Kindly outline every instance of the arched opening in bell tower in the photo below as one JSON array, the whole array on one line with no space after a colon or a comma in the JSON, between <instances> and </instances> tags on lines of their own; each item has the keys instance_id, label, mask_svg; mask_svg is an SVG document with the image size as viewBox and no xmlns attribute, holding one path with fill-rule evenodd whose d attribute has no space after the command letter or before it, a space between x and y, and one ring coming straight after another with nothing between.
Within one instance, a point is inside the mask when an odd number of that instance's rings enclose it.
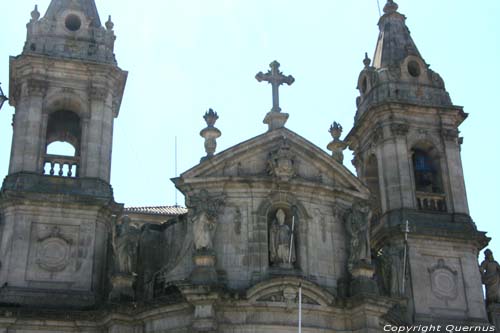
<instances>
[{"instance_id":1,"label":"arched opening in bell tower","mask_svg":"<svg viewBox=\"0 0 500 333\"><path fill-rule=\"evenodd\" d=\"M68 177L77 177L80 157L81 137L81 124L80 117L74 112L66 110L58 110L50 114L48 118L46 136L45 156L44 161L44 175Z\"/></svg>"},{"instance_id":2,"label":"arched opening in bell tower","mask_svg":"<svg viewBox=\"0 0 500 333\"><path fill-rule=\"evenodd\" d=\"M442 184L442 179L440 166L439 155L435 148L431 145L427 144L420 144L413 147L412 152L412 161L414 181L418 209L423 210L446 211L446 203L444 190Z\"/></svg>"}]
</instances>

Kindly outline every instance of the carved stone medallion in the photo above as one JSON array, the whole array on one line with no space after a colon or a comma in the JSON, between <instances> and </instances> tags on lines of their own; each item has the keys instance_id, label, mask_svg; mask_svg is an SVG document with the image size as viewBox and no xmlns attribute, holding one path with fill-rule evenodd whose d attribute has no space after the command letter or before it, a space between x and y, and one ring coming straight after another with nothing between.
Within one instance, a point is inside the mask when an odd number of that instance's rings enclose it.
<instances>
[{"instance_id":1,"label":"carved stone medallion","mask_svg":"<svg viewBox=\"0 0 500 333\"><path fill-rule=\"evenodd\" d=\"M56 272L64 270L68 264L71 251L72 241L61 234L60 228L54 225L49 234L38 239L38 244L36 254L36 262L41 268L52 272Z\"/></svg>"},{"instance_id":2,"label":"carved stone medallion","mask_svg":"<svg viewBox=\"0 0 500 333\"><path fill-rule=\"evenodd\" d=\"M432 267L428 269L430 277L431 289L435 296L439 299L443 300L447 304L448 302L456 299L458 295L458 273L454 270L449 267L445 264L444 259L438 259L438 263Z\"/></svg>"}]
</instances>

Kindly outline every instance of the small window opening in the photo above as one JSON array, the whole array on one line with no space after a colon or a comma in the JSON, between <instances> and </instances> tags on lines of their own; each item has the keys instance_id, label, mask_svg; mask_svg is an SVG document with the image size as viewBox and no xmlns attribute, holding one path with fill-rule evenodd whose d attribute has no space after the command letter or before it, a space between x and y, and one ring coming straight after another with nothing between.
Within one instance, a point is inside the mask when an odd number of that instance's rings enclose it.
<instances>
[{"instance_id":1,"label":"small window opening","mask_svg":"<svg viewBox=\"0 0 500 333\"><path fill-rule=\"evenodd\" d=\"M416 77L420 76L420 68L419 64L415 61L410 61L408 64L407 68L409 73L412 77Z\"/></svg>"},{"instance_id":2,"label":"small window opening","mask_svg":"<svg viewBox=\"0 0 500 333\"><path fill-rule=\"evenodd\" d=\"M77 31L79 30L81 26L81 22L80 18L76 15L75 14L71 14L66 17L65 24L66 28L71 31Z\"/></svg>"}]
</instances>

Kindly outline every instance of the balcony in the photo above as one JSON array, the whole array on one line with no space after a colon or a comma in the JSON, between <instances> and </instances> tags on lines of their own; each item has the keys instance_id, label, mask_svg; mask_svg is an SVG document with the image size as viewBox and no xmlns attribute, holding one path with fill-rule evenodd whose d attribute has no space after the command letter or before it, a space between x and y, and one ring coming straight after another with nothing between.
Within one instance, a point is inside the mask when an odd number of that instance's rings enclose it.
<instances>
[{"instance_id":1,"label":"balcony","mask_svg":"<svg viewBox=\"0 0 500 333\"><path fill-rule=\"evenodd\" d=\"M419 210L445 212L447 211L446 204L446 197L444 194L436 193L420 192L416 192L417 204Z\"/></svg>"},{"instance_id":2,"label":"balcony","mask_svg":"<svg viewBox=\"0 0 500 333\"><path fill-rule=\"evenodd\" d=\"M66 156L58 155L51 155L47 154L44 159L44 163L43 174L46 175L64 177L74 178L78 177L79 165L79 157Z\"/></svg>"}]
</instances>

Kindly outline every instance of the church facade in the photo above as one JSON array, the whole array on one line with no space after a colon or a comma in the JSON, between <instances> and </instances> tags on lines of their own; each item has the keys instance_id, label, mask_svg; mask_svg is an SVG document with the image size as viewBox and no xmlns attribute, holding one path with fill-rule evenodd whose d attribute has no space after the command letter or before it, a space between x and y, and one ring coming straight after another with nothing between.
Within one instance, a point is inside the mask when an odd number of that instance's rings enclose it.
<instances>
[{"instance_id":1,"label":"church facade","mask_svg":"<svg viewBox=\"0 0 500 333\"><path fill-rule=\"evenodd\" d=\"M430 69L416 47L395 2L388 0L379 22L380 33L373 59L366 57L358 81L359 94L354 125L343 141L341 124L333 123L328 154L285 126L288 116L279 108L279 87L295 80L281 72L279 62L271 62L269 72L256 74L256 79L272 84L273 107L264 119L269 131L216 154L216 141L221 133L215 126L218 116L210 109L204 116L207 126L201 131L207 155L196 165L171 181L186 197L186 207L129 207L115 202L110 182L113 121L118 116L128 73L119 68L113 51L115 36L111 19L102 24L94 0L52 0L43 18L36 7L31 16L23 53L10 59L10 103L15 109L10 166L0 192L0 332L176 333L187 332L296 332L299 325L304 332L384 332L412 326L416 333L437 324L453 331L494 331L500 299L499 265L491 257L478 268L478 254L490 242L485 233L478 230L469 214L460 154L461 139L457 128L468 117L461 107L453 104L440 75ZM69 142L75 149L74 156L50 155L46 147L56 141ZM343 152L348 146L354 153L355 177L343 164ZM483 296L482 282L487 288L487 302Z\"/></svg>"}]
</instances>

